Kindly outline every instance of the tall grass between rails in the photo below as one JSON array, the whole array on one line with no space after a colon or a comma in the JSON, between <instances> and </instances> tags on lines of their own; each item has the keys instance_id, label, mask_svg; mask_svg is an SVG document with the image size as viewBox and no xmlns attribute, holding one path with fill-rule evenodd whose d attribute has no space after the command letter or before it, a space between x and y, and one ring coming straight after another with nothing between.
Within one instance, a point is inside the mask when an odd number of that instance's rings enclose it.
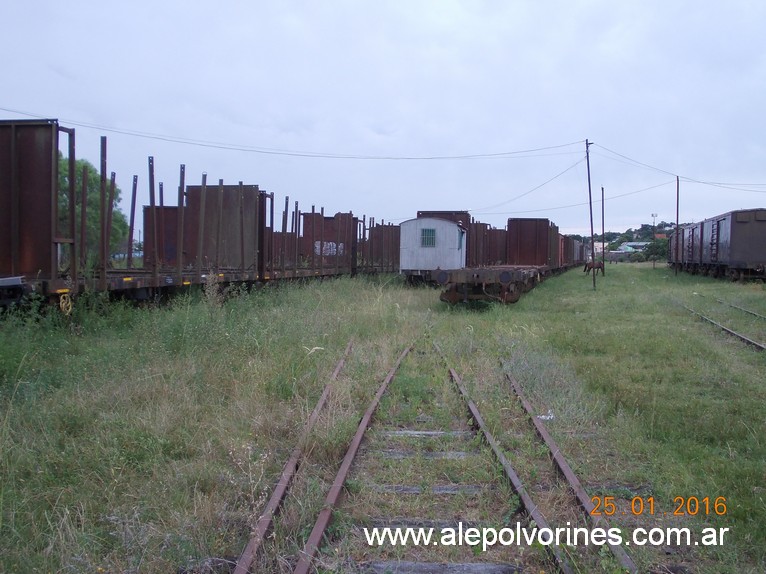
<instances>
[{"instance_id":1,"label":"tall grass between rails","mask_svg":"<svg viewBox=\"0 0 766 574\"><path fill-rule=\"evenodd\" d=\"M681 304L696 308L701 302L719 298L765 314L766 290L761 283L733 283L673 272L659 265L608 265L605 277L599 276L595 292L590 278L577 269L547 281L509 308L491 305L442 310L433 336L446 340L444 348L461 356L458 366L488 419L498 421L506 415L511 399L497 365L501 362L520 382L539 413L551 419L547 424L591 493L620 498L629 516L632 496L656 497L657 515L614 519L625 528L687 526L699 535L706 525L732 529L721 547L630 549L644 567L665 562L685 565L695 572L761 572L766 570L766 552L758 541L766 538L766 357L693 317ZM679 504L675 497L709 499L709 512L696 512L696 516L671 516ZM727 497L726 515L717 516L711 504L719 496Z\"/></svg>"},{"instance_id":2,"label":"tall grass between rails","mask_svg":"<svg viewBox=\"0 0 766 574\"><path fill-rule=\"evenodd\" d=\"M763 313L766 308L766 291L761 283L740 284L681 274L647 264L607 266L607 276L598 278L596 292L577 270L545 283L520 302L512 319L533 334L524 341L542 352L532 355L532 363L551 350L574 371L570 380L581 381L587 396L576 403L591 403L604 411L595 421L608 427L613 445L576 462L590 482L599 476L602 483L619 483L655 496L662 512L670 514L676 509L675 497L727 498L726 516L702 512L694 516L679 516L673 526L720 526L732 528L722 547L696 549L691 563L701 572L760 572L765 568L764 548L758 541L766 538L766 357L692 316L681 304L695 308L702 294L707 299L720 298ZM665 519L659 516L645 522L645 526L667 526ZM527 374L527 384L534 392L541 389L533 374ZM551 389L542 389L544 396L555 397ZM675 561L684 562L683 549ZM516 367L524 372L523 361Z\"/></svg>"},{"instance_id":3,"label":"tall grass between rails","mask_svg":"<svg viewBox=\"0 0 766 574\"><path fill-rule=\"evenodd\" d=\"M213 557L235 557L241 551L253 511L259 507L284 458L350 337L361 342L404 321L404 304L384 282L343 279L325 283L271 287L249 293L235 293L224 302L214 284L198 295L180 296L163 308L134 308L93 297L78 299L72 320L34 310L9 313L0 323L0 571L116 571L168 572Z\"/></svg>"},{"instance_id":4,"label":"tall grass between rails","mask_svg":"<svg viewBox=\"0 0 766 574\"><path fill-rule=\"evenodd\" d=\"M309 484L326 479L357 416L402 348L416 338L423 346L437 340L454 357L482 408L507 408L508 397L497 385L500 360L505 360L542 412L552 411L556 418L549 423L586 483L648 485L665 512L675 496L727 496L728 516L707 516L706 522L733 528L724 547L697 552L705 572L763 571L765 550L756 542L766 538L764 357L723 336L693 318L677 304L703 292L765 312L763 286L730 284L633 265L610 266L594 293L590 279L576 270L549 280L509 307L451 308L439 302L436 290L405 288L396 278L344 279L234 293L224 302L213 284L202 294L179 297L163 308L132 308L95 298L77 301L74 319L32 312L9 314L0 321L0 571L91 572L165 572L198 567L210 558L234 559L243 548L253 516L259 510L348 340L353 337L357 348L310 446L309 463L318 478L306 477L305 497L291 499L276 545L284 556L299 547L311 509L320 507L324 493ZM579 438L590 428L610 442Z\"/></svg>"}]
</instances>

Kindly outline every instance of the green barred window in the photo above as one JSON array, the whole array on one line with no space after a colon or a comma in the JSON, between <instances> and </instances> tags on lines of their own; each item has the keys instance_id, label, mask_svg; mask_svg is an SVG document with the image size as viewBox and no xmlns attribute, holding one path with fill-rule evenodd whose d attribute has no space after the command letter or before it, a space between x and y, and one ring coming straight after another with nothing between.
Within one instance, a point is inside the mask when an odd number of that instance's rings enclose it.
<instances>
[{"instance_id":1,"label":"green barred window","mask_svg":"<svg viewBox=\"0 0 766 574\"><path fill-rule=\"evenodd\" d=\"M421 247L436 247L436 229L425 229L421 229Z\"/></svg>"}]
</instances>

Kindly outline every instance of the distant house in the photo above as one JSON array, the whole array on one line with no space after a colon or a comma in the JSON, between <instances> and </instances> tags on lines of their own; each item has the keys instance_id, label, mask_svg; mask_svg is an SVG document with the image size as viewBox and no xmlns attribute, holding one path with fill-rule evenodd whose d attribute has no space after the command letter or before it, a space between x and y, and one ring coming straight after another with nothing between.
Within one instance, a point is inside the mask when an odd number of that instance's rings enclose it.
<instances>
[{"instance_id":1,"label":"distant house","mask_svg":"<svg viewBox=\"0 0 766 574\"><path fill-rule=\"evenodd\" d=\"M609 251L605 258L611 262L628 261L631 254L635 253L639 253L645 250L650 243L651 242L624 242L615 250Z\"/></svg>"},{"instance_id":2,"label":"distant house","mask_svg":"<svg viewBox=\"0 0 766 574\"><path fill-rule=\"evenodd\" d=\"M618 247L617 251L625 253L630 253L644 251L651 242L624 242Z\"/></svg>"}]
</instances>

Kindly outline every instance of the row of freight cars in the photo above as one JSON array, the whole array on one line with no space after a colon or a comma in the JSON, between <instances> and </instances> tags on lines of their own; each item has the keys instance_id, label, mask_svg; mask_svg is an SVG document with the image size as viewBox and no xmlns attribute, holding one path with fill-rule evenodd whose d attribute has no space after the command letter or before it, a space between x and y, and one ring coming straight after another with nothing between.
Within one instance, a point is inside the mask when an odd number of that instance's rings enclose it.
<instances>
[{"instance_id":1,"label":"row of freight cars","mask_svg":"<svg viewBox=\"0 0 766 574\"><path fill-rule=\"evenodd\" d=\"M701 274L740 280L766 277L766 209L756 208L733 211L706 219L701 222L683 225L669 236L669 264L694 274Z\"/></svg>"},{"instance_id":2,"label":"row of freight cars","mask_svg":"<svg viewBox=\"0 0 766 574\"><path fill-rule=\"evenodd\" d=\"M468 212L420 211L416 218L398 225L384 224L344 211L328 217L321 208L303 211L286 197L281 215L275 212L275 195L254 185L209 183L203 173L201 185L187 185L184 165L180 168L177 205L166 205L162 183L156 195L153 157L148 162L149 205L136 214L137 175L133 180L125 258L116 262L110 255L115 173L107 180L106 137L101 140L100 184L97 214L89 213L87 171L81 176L82 186L76 190L75 131L59 125L57 120L0 120L0 307L11 305L32 291L69 309L71 296L87 290L107 292L138 301L213 280L221 285L372 272L402 272L411 282L426 281L444 286L443 300L451 302L473 299L492 299L511 303L547 275L584 262L583 244L558 233L558 228L547 219L510 219L505 230L472 220ZM136 215L143 215L143 251L140 259L133 256ZM63 165L59 160L59 138L66 135L69 153ZM67 171L60 185L59 166ZM92 220L98 221L95 239Z\"/></svg>"},{"instance_id":3,"label":"row of freight cars","mask_svg":"<svg viewBox=\"0 0 766 574\"><path fill-rule=\"evenodd\" d=\"M154 189L154 159L148 158L150 205L143 208L143 257L133 258L137 177L133 181L126 259L117 263L109 254L115 173L107 180L106 159L106 137L101 140L100 196L95 214L87 212L87 173L84 169L81 189L76 189L75 130L60 126L57 120L0 120L0 308L15 303L32 291L61 305L64 310L71 307L71 296L86 290L110 292L130 299L147 299L191 285L208 283L211 278L223 285L234 282L247 284L277 279L330 276L363 272L394 272L398 270L399 226L379 224L372 218L358 218L350 212L325 216L324 209L302 212L296 201L291 211L288 198L281 216L275 213L275 196L253 185L207 184L204 173L201 185L185 185L185 166L181 166L177 206L165 205L161 187L158 199ZM59 138L66 136L68 151L64 190L59 187ZM91 220L98 221L94 239Z\"/></svg>"},{"instance_id":4,"label":"row of freight cars","mask_svg":"<svg viewBox=\"0 0 766 574\"><path fill-rule=\"evenodd\" d=\"M560 234L556 225L547 219L509 219L505 229L495 229L486 224L471 221L468 212L447 212L419 211L417 218L400 223L401 244L400 269L410 282L436 283L444 288L440 299L451 303L474 300L493 300L512 304L547 276L581 265L585 260L584 246L579 240Z\"/></svg>"}]
</instances>

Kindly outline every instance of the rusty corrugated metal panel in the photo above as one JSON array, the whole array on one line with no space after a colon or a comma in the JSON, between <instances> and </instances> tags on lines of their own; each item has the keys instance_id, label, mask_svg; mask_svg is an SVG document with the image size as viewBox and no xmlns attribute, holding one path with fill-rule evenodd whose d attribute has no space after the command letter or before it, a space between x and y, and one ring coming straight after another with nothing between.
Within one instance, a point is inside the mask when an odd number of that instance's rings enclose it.
<instances>
[{"instance_id":1,"label":"rusty corrugated metal panel","mask_svg":"<svg viewBox=\"0 0 766 574\"><path fill-rule=\"evenodd\" d=\"M156 244L159 252L159 263L161 267L176 267L178 260L178 254L176 246L176 240L178 233L178 226L179 208L174 206L150 208L152 206L144 206L143 214L144 244L144 267L149 268L154 264L155 256L153 231L155 227L153 223L153 214L158 214L158 222L162 221L162 225L157 225L158 240Z\"/></svg>"},{"instance_id":2,"label":"rusty corrugated metal panel","mask_svg":"<svg viewBox=\"0 0 766 574\"><path fill-rule=\"evenodd\" d=\"M558 228L553 222L549 222L548 241L548 265L553 268L559 267L560 255L560 248Z\"/></svg>"},{"instance_id":3,"label":"rusty corrugated metal panel","mask_svg":"<svg viewBox=\"0 0 766 574\"><path fill-rule=\"evenodd\" d=\"M57 190L58 158L58 124L56 120L13 120L0 122L0 245L4 246L0 252L0 276L24 275L35 280L50 280L57 276L57 256L54 244L54 236Z\"/></svg>"},{"instance_id":4,"label":"rusty corrugated metal panel","mask_svg":"<svg viewBox=\"0 0 766 574\"><path fill-rule=\"evenodd\" d=\"M488 232L488 253L489 265L506 265L508 260L507 251L507 229L490 229Z\"/></svg>"},{"instance_id":5,"label":"rusty corrugated metal panel","mask_svg":"<svg viewBox=\"0 0 766 574\"><path fill-rule=\"evenodd\" d=\"M228 185L220 186L208 185L205 194L204 217L202 234L202 244L198 247L198 233L200 224L202 205L202 186L187 186L186 201L184 216L184 261L189 264L195 264L199 259L203 268L212 268L217 262L220 269L239 269L242 264L244 245L244 260L247 268L251 268L255 259L257 203L259 199L259 191L256 185L242 185L243 212L240 211L240 185Z\"/></svg>"},{"instance_id":6,"label":"rusty corrugated metal panel","mask_svg":"<svg viewBox=\"0 0 766 574\"><path fill-rule=\"evenodd\" d=\"M352 213L336 213L333 217L324 216L321 212L301 213L303 221L300 242L300 250L301 258L308 266L331 272L337 270L354 268L357 245L357 235L358 219L354 217Z\"/></svg>"},{"instance_id":7,"label":"rusty corrugated metal panel","mask_svg":"<svg viewBox=\"0 0 766 574\"><path fill-rule=\"evenodd\" d=\"M466 267L472 267L484 266L490 264L489 253L489 225L484 223L475 222L468 224L468 231L466 241Z\"/></svg>"},{"instance_id":8,"label":"rusty corrugated metal panel","mask_svg":"<svg viewBox=\"0 0 766 574\"><path fill-rule=\"evenodd\" d=\"M508 220L507 235L508 244L507 253L509 265L552 265L551 255L555 252L551 247L551 226L548 219L530 218L512 218ZM556 247L558 242L556 238Z\"/></svg>"},{"instance_id":9,"label":"rusty corrugated metal panel","mask_svg":"<svg viewBox=\"0 0 766 574\"><path fill-rule=\"evenodd\" d=\"M400 227L397 225L376 225L370 228L365 248L365 252L368 258L368 264L378 271L393 272L398 271L400 264Z\"/></svg>"}]
</instances>

